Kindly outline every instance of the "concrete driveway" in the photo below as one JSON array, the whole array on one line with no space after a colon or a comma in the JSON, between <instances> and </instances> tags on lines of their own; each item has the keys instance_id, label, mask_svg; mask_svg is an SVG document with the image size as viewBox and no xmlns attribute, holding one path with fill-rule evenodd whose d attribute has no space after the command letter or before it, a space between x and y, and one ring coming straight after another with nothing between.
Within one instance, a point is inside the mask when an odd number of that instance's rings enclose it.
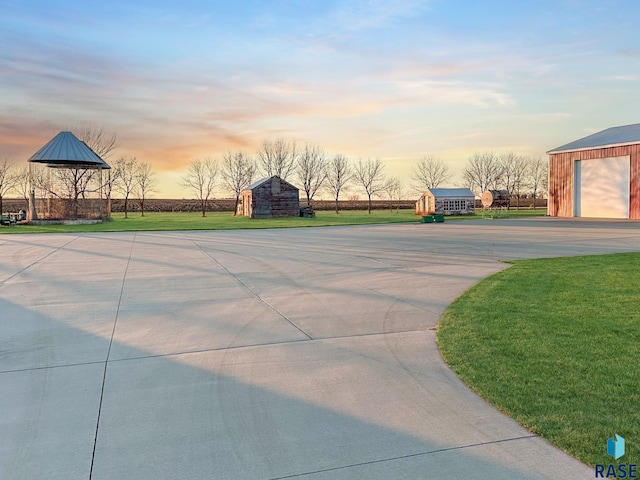
<instances>
[{"instance_id":1,"label":"concrete driveway","mask_svg":"<svg viewBox=\"0 0 640 480\"><path fill-rule=\"evenodd\" d=\"M35 235L0 235L0 479L264 479L568 479L593 478L593 471L516 424L472 393L444 364L436 347L434 327L446 306L472 284L507 266L498 260L640 250L640 224L632 222L576 221L539 218L373 226L245 231Z\"/></svg>"}]
</instances>

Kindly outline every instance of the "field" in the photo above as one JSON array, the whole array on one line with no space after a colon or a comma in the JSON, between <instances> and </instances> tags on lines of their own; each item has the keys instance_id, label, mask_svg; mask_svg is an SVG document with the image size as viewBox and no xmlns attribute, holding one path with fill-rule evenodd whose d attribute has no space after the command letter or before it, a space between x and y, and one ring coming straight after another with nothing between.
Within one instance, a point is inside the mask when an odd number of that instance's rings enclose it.
<instances>
[{"instance_id":1,"label":"field","mask_svg":"<svg viewBox=\"0 0 640 480\"><path fill-rule=\"evenodd\" d=\"M439 346L446 361L471 388L533 432L541 435L579 459L592 465L610 463L613 459L606 454L606 439L616 434L628 439L626 455L617 463L640 463L640 389L640 371L637 360L640 356L640 311L637 293L640 289L640 253L518 261L510 268L488 278L470 289L452 304L440 321L438 333Z\"/></svg>"},{"instance_id":2,"label":"field","mask_svg":"<svg viewBox=\"0 0 640 480\"><path fill-rule=\"evenodd\" d=\"M337 214L331 211L316 211L316 218L303 218L297 217L262 219L251 219L244 217L235 217L229 212L208 212L204 218L200 212L148 212L144 217L138 212L129 213L128 218L124 218L124 213L112 213L112 219L103 223L90 225L36 225L22 224L11 226L0 226L0 233L38 233L140 231L203 230L223 230L303 227L318 227L325 226L420 222L422 217L414 215L413 209L373 210L370 215L366 210L346 210ZM544 210L522 210L508 212L509 217L537 216L546 214ZM482 214L472 216L446 217L446 221L460 221L482 217Z\"/></svg>"},{"instance_id":3,"label":"field","mask_svg":"<svg viewBox=\"0 0 640 480\"><path fill-rule=\"evenodd\" d=\"M130 213L126 219L123 213L114 213L111 220L100 224L86 225L18 225L7 227L0 227L0 233L37 233L135 231L207 230L254 229L365 224L407 222L419 220L411 210L401 210L392 212L377 210L368 215L366 211L346 211L337 215L332 212L317 212L316 218L303 218L297 217L262 219L250 219L246 217L235 217L229 212L208 212L204 218L200 212L151 212L142 217L138 212Z\"/></svg>"}]
</instances>

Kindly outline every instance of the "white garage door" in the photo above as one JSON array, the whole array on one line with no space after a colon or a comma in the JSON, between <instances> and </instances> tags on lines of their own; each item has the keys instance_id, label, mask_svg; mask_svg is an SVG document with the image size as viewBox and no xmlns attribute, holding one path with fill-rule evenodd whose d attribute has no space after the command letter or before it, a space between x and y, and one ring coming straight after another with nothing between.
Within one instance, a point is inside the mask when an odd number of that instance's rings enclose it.
<instances>
[{"instance_id":1,"label":"white garage door","mask_svg":"<svg viewBox=\"0 0 640 480\"><path fill-rule=\"evenodd\" d=\"M580 217L605 218L629 218L629 212L630 156L608 158L588 160L577 160L574 165L575 181L574 215Z\"/></svg>"}]
</instances>

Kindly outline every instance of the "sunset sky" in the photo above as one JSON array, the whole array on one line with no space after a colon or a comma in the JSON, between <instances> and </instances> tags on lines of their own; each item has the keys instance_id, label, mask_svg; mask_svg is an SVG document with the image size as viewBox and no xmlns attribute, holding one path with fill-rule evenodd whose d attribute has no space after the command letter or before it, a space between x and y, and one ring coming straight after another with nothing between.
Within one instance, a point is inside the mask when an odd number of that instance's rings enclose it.
<instances>
[{"instance_id":1,"label":"sunset sky","mask_svg":"<svg viewBox=\"0 0 640 480\"><path fill-rule=\"evenodd\" d=\"M427 152L444 160L456 175L449 186L460 184L459 173L472 153L489 150L545 157L545 151L611 126L640 122L640 3L636 0L384 0L176 1L0 0L0 157L23 163L58 132L87 121L117 135L119 146L110 161L124 154L151 163L159 178L157 198L194 197L178 185L188 163L196 157L220 157L227 150L254 153L263 139L283 138L320 145L328 153L342 153L351 158L381 158L388 174L396 175L408 185L410 167Z\"/></svg>"}]
</instances>

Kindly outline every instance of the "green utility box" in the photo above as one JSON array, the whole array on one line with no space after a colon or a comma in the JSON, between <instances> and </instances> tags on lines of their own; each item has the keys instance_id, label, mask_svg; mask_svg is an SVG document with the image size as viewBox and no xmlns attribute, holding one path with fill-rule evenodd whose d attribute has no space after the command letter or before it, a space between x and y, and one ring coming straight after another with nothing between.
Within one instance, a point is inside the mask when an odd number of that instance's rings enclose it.
<instances>
[{"instance_id":1,"label":"green utility box","mask_svg":"<svg viewBox=\"0 0 640 480\"><path fill-rule=\"evenodd\" d=\"M422 217L423 224L424 223L432 223L436 222L440 223L444 222L444 215L427 215Z\"/></svg>"}]
</instances>

